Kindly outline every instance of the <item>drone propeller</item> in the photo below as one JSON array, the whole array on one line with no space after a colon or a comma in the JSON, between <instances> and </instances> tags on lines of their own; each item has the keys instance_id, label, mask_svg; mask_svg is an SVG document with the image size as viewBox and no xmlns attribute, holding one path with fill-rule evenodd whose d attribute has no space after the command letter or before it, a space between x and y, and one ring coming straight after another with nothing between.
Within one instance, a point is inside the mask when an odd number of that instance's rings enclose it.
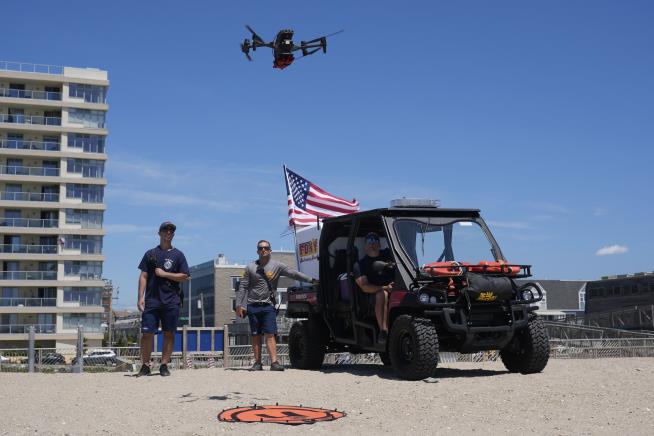
<instances>
[{"instance_id":1,"label":"drone propeller","mask_svg":"<svg viewBox=\"0 0 654 436\"><path fill-rule=\"evenodd\" d=\"M252 61L252 59L250 55L249 56L249 51L251 47L250 42L248 39L245 39L243 43L240 45L241 51L245 54L246 58L250 61Z\"/></svg>"},{"instance_id":2,"label":"drone propeller","mask_svg":"<svg viewBox=\"0 0 654 436\"><path fill-rule=\"evenodd\" d=\"M256 50L256 44L258 43L265 44L264 40L248 25L245 25L246 29L252 34L253 43L252 46L253 50Z\"/></svg>"}]
</instances>

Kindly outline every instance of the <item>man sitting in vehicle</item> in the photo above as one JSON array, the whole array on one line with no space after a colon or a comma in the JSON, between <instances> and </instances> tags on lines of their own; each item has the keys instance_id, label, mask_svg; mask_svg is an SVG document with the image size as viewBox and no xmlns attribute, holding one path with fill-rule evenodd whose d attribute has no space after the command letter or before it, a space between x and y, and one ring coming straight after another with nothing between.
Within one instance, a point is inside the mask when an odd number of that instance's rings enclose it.
<instances>
[{"instance_id":1,"label":"man sitting in vehicle","mask_svg":"<svg viewBox=\"0 0 654 436\"><path fill-rule=\"evenodd\" d=\"M375 295L375 313L380 332L378 336L378 341L383 343L387 340L388 334L388 316L387 312L388 296L393 287L394 273L394 268L379 268L378 272L373 266L374 262L380 261L387 263L392 263L392 258L389 250L381 250L380 238L377 233L371 232L366 235L365 244L365 251L366 255L355 265L354 269L355 279L358 286L367 294Z\"/></svg>"}]
</instances>

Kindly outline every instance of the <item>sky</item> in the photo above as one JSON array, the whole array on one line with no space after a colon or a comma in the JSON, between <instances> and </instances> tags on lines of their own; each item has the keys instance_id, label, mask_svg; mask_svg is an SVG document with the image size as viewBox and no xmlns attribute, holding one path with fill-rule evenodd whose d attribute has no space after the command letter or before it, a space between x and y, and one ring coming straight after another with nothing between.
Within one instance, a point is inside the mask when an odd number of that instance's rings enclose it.
<instances>
[{"instance_id":1,"label":"sky","mask_svg":"<svg viewBox=\"0 0 654 436\"><path fill-rule=\"evenodd\" d=\"M169 219L179 226L174 242L192 265L212 260L221 252L233 263L255 258L256 242L264 237L277 250L293 249L293 236L282 236L288 224L283 164L337 196L358 199L363 210L387 206L394 197L439 198L444 208L480 208L508 260L532 265L536 279L597 279L602 276L654 270L654 234L649 216L654 213L654 25L654 3L647 1L476 1L274 2L158 1L60 2L23 0L3 4L5 43L0 51L0 60L106 69L109 76L108 152L103 276L120 289L116 307L135 308L139 262L145 251L158 244L158 224ZM249 63L237 47L248 34L243 25L249 24L263 37L271 40L280 28L293 28L296 42L344 29L328 41L328 51L298 61L284 71L273 69L271 51L260 48Z\"/></svg>"}]
</instances>

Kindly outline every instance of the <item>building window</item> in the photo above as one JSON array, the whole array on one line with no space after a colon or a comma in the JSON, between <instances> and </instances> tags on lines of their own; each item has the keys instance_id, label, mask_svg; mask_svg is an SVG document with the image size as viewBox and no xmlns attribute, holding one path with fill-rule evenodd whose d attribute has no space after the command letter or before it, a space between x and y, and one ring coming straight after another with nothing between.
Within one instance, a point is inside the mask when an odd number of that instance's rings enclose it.
<instances>
[{"instance_id":1,"label":"building window","mask_svg":"<svg viewBox=\"0 0 654 436\"><path fill-rule=\"evenodd\" d=\"M94 128L105 128L105 112L101 111L78 109L72 109L72 108L68 110L69 114L69 123L77 124L81 124L85 127Z\"/></svg>"},{"instance_id":2,"label":"building window","mask_svg":"<svg viewBox=\"0 0 654 436\"><path fill-rule=\"evenodd\" d=\"M102 262L94 261L64 261L64 271L66 276L78 276L82 279L89 280L100 280L102 275Z\"/></svg>"},{"instance_id":3,"label":"building window","mask_svg":"<svg viewBox=\"0 0 654 436\"><path fill-rule=\"evenodd\" d=\"M102 254L102 236L73 235L69 235L65 237L64 244L64 249L72 249L79 250L83 254Z\"/></svg>"},{"instance_id":4,"label":"building window","mask_svg":"<svg viewBox=\"0 0 654 436\"><path fill-rule=\"evenodd\" d=\"M81 199L83 203L103 203L103 187L94 185L74 184L66 184L66 198L77 198Z\"/></svg>"},{"instance_id":5,"label":"building window","mask_svg":"<svg viewBox=\"0 0 654 436\"><path fill-rule=\"evenodd\" d=\"M82 228L102 228L103 218L103 212L101 211L82 210L76 209L66 209L66 224L80 224Z\"/></svg>"},{"instance_id":6,"label":"building window","mask_svg":"<svg viewBox=\"0 0 654 436\"><path fill-rule=\"evenodd\" d=\"M81 159L71 159L73 158L67 160L67 172L74 174L80 174L84 177L93 178L99 178L103 177L104 171L104 162L99 160Z\"/></svg>"},{"instance_id":7,"label":"building window","mask_svg":"<svg viewBox=\"0 0 654 436\"><path fill-rule=\"evenodd\" d=\"M76 288L70 287L64 287L64 302L73 302L78 303L82 306L102 306L102 295L103 289L99 287L80 287Z\"/></svg>"},{"instance_id":8,"label":"building window","mask_svg":"<svg viewBox=\"0 0 654 436\"><path fill-rule=\"evenodd\" d=\"M107 88L100 86L83 84L69 83L69 97L74 98L78 98L82 99L86 102L95 103L105 103L106 101Z\"/></svg>"},{"instance_id":9,"label":"building window","mask_svg":"<svg viewBox=\"0 0 654 436\"><path fill-rule=\"evenodd\" d=\"M101 325L102 319L103 314L64 314L63 319L63 329L74 329L81 325L86 332L100 332L103 330Z\"/></svg>"},{"instance_id":10,"label":"building window","mask_svg":"<svg viewBox=\"0 0 654 436\"><path fill-rule=\"evenodd\" d=\"M81 134L77 134L70 133L68 136L68 147L73 148L82 149L82 151L92 153L104 153L105 149L105 137L96 135Z\"/></svg>"},{"instance_id":11,"label":"building window","mask_svg":"<svg viewBox=\"0 0 654 436\"><path fill-rule=\"evenodd\" d=\"M231 284L231 289L234 291L238 290L242 276L238 275L240 276L230 276Z\"/></svg>"}]
</instances>

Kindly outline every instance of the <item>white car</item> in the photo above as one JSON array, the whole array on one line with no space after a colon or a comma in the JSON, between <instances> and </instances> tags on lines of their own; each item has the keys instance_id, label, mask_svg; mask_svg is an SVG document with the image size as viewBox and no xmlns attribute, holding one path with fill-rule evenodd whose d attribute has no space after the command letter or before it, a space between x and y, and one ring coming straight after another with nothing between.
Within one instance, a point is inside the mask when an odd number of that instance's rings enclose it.
<instances>
[{"instance_id":1,"label":"white car","mask_svg":"<svg viewBox=\"0 0 654 436\"><path fill-rule=\"evenodd\" d=\"M7 363L11 360L10 359L1 355L0 356L0 363Z\"/></svg>"},{"instance_id":2,"label":"white car","mask_svg":"<svg viewBox=\"0 0 654 436\"><path fill-rule=\"evenodd\" d=\"M111 365L117 363L116 354L113 350L109 349L93 349L95 350L90 350L87 354L83 355L83 361L85 365ZM75 358L72 362L74 366L77 362L77 358Z\"/></svg>"}]
</instances>

